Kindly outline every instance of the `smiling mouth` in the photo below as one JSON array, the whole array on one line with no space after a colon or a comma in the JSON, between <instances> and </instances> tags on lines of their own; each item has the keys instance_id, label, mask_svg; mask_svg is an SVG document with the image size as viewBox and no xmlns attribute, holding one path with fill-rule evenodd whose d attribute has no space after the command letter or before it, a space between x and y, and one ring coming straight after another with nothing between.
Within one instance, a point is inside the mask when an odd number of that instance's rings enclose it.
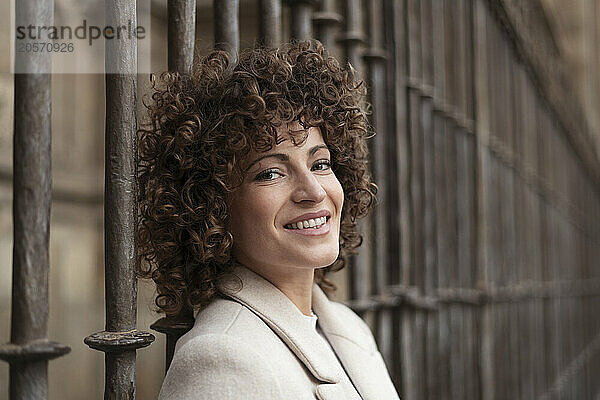
<instances>
[{"instance_id":1,"label":"smiling mouth","mask_svg":"<svg viewBox=\"0 0 600 400\"><path fill-rule=\"evenodd\" d=\"M322 216L324 217L313 218L289 224L284 225L285 229L295 230L312 229L318 229L322 227L331 218L328 216Z\"/></svg>"}]
</instances>

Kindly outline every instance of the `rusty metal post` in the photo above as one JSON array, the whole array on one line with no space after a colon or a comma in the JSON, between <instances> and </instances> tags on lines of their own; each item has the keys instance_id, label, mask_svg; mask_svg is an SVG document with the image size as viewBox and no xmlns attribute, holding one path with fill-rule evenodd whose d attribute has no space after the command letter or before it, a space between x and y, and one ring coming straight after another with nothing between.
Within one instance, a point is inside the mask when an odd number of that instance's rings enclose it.
<instances>
[{"instance_id":1,"label":"rusty metal post","mask_svg":"<svg viewBox=\"0 0 600 400\"><path fill-rule=\"evenodd\" d=\"M406 4L407 57L408 101L407 107L408 119L407 129L409 136L408 144L409 196L408 200L410 209L411 231L406 233L410 239L410 260L403 274L403 282L414 287L422 287L425 268L424 239L424 209L423 186L424 180L423 145L423 128L421 118L422 113L428 110L422 110L421 92L417 89L421 86L421 80L423 75L421 13L421 2L416 0L408 0ZM425 385L424 374L424 338L423 331L425 319L420 310L403 310L402 319L403 350L405 359L402 396L406 398L419 398L424 392Z\"/></svg>"},{"instance_id":2,"label":"rusty metal post","mask_svg":"<svg viewBox=\"0 0 600 400\"><path fill-rule=\"evenodd\" d=\"M421 102L420 109L422 144L422 157L423 179L422 189L423 203L423 265L424 269L422 273L422 288L424 296L432 296L437 289L440 265L437 255L436 195L437 193L435 155L434 148L436 132L439 128L440 115L434 110L434 102L438 101L435 96L442 89L433 85L441 81L434 76L434 64L441 61L435 56L439 51L439 44L434 37L434 26L442 25L442 20L433 18L433 0L423 0L420 6L420 26L421 57L422 63L420 89ZM422 362L424 368L422 381L426 388L426 399L444 399L444 395L441 390L442 375L439 370L443 369L439 352L440 320L446 311L446 307L441 306L438 313L428 313L424 315L417 311L415 318L417 322L424 325L423 330L424 356Z\"/></svg>"},{"instance_id":3,"label":"rusty metal post","mask_svg":"<svg viewBox=\"0 0 600 400\"><path fill-rule=\"evenodd\" d=\"M329 50L334 45L333 30L337 24L338 24L342 21L342 17L335 9L335 4L334 0L323 0L319 11L314 13L313 20L316 26L316 35L318 40Z\"/></svg>"},{"instance_id":4,"label":"rusty metal post","mask_svg":"<svg viewBox=\"0 0 600 400\"><path fill-rule=\"evenodd\" d=\"M358 47L366 42L361 30L360 17L360 5L358 0L345 0L343 12L344 12L345 30L339 40L343 47L345 59L345 63L350 64L355 69L358 76L361 75L362 58ZM370 216L358 222L358 228L364 238L359 254L351 257L351 263L349 285L351 298L360 300L368 297L370 284L369 279L368 272L371 266L370 245L369 239L370 235Z\"/></svg>"},{"instance_id":5,"label":"rusty metal post","mask_svg":"<svg viewBox=\"0 0 600 400\"><path fill-rule=\"evenodd\" d=\"M230 54L232 62L236 62L239 49L239 0L214 0L214 41L216 49L227 51Z\"/></svg>"},{"instance_id":6,"label":"rusty metal post","mask_svg":"<svg viewBox=\"0 0 600 400\"><path fill-rule=\"evenodd\" d=\"M259 0L259 39L262 44L267 47L277 47L281 42L281 0Z\"/></svg>"},{"instance_id":7,"label":"rusty metal post","mask_svg":"<svg viewBox=\"0 0 600 400\"><path fill-rule=\"evenodd\" d=\"M373 112L371 118L376 134L372 143L373 172L378 188L378 203L374 210L374 237L378 239L374 244L375 255L374 276L373 282L377 293L382 294L386 293L390 275L389 266L389 241L384 239L389 237L389 217L388 212L389 208L388 185L390 174L388 167L388 160L391 155L387 153L390 149L388 137L386 103L386 79L385 75L386 59L386 53L383 47L383 5L381 0L374 0L369 2L367 6L369 47L364 55L367 70L370 93L370 100L373 107ZM393 347L392 338L389 334L392 328L392 314L390 309L384 309L379 312L377 322L377 338L380 350L386 363L391 366L393 355Z\"/></svg>"},{"instance_id":8,"label":"rusty metal post","mask_svg":"<svg viewBox=\"0 0 600 400\"><path fill-rule=\"evenodd\" d=\"M287 2L291 7L291 38L300 41L310 39L313 37L312 21L313 13L313 7L317 2L314 0L287 0Z\"/></svg>"},{"instance_id":9,"label":"rusty metal post","mask_svg":"<svg viewBox=\"0 0 600 400\"><path fill-rule=\"evenodd\" d=\"M15 57L14 100L13 216L14 226L11 328L11 342L0 346L0 358L10 364L10 399L46 399L48 395L48 360L64 355L70 351L69 347L48 340L48 313L49 229L51 201L51 96L50 53L36 53L17 53ZM19 25L50 26L53 21L53 0L47 1L22 1L16 3L16 20Z\"/></svg>"},{"instance_id":10,"label":"rusty metal post","mask_svg":"<svg viewBox=\"0 0 600 400\"><path fill-rule=\"evenodd\" d=\"M187 74L191 73L194 55L195 28L196 0L169 0L168 7L169 14L168 27L168 67L170 72L177 72L181 74ZM194 318L190 311L186 311L175 317L164 317L158 320L149 327L152 329L166 335L166 344L165 371L167 371L172 360L176 343L179 338L188 331L193 325Z\"/></svg>"},{"instance_id":11,"label":"rusty metal post","mask_svg":"<svg viewBox=\"0 0 600 400\"><path fill-rule=\"evenodd\" d=\"M360 5L359 0L346 0L344 3L344 9L345 31L340 37L339 41L343 44L345 54L346 62L350 64L356 69L360 71L361 67L361 60L359 49L360 45L365 45L366 41L361 29Z\"/></svg>"},{"instance_id":12,"label":"rusty metal post","mask_svg":"<svg viewBox=\"0 0 600 400\"><path fill-rule=\"evenodd\" d=\"M137 42L134 37L129 41L106 41L105 69L116 73L106 74L105 182L104 216L105 236L105 277L106 321L105 330L88 336L84 342L91 348L105 352L105 399L135 399L135 369L136 349L148 346L155 339L152 334L136 330L137 305L136 253L137 249L136 236L137 220L136 177L137 144L136 139L137 124L136 115L136 100L137 76L130 71L137 71ZM136 4L125 0L106 1L106 24L112 26L118 26L129 20L136 24Z\"/></svg>"},{"instance_id":13,"label":"rusty metal post","mask_svg":"<svg viewBox=\"0 0 600 400\"><path fill-rule=\"evenodd\" d=\"M409 187L409 159L408 152L409 134L407 129L408 123L408 100L406 88L407 44L405 28L406 14L405 2L384 2L387 34L386 47L389 53L390 61L388 65L388 96L393 100L389 102L390 123L393 128L393 150L394 156L391 161L395 164L390 169L397 171L390 186L390 195L395 207L391 212L390 222L396 231L390 239L395 243L391 245L396 248L397 254L393 255L391 265L395 270L391 276L394 283L403 284L409 275L405 273L408 267L410 258L410 238L407 233L411 231L410 226ZM394 364L392 371L394 381L398 386L398 394L403 395L403 378L406 366L406 356L403 350L408 339L405 335L406 330L402 323L404 312L403 308L397 307L395 311L393 332L395 337Z\"/></svg>"},{"instance_id":14,"label":"rusty metal post","mask_svg":"<svg viewBox=\"0 0 600 400\"><path fill-rule=\"evenodd\" d=\"M492 184L492 167L489 152L484 146L489 140L489 134L492 124L492 99L489 80L491 66L488 61L492 51L489 46L491 35L488 31L490 27L490 19L487 13L485 1L481 0L475 0L473 4L474 8L474 91L473 95L476 106L475 116L477 133L475 139L476 144L477 214L477 237L476 241L477 263L477 286L487 290L492 273L491 267L493 256L491 248L488 244L490 240L490 227L494 227L489 205L496 193ZM493 363L493 310L490 304L482 306L479 317L479 342L478 346L480 391L480 398L494 399L495 388L496 384Z\"/></svg>"},{"instance_id":15,"label":"rusty metal post","mask_svg":"<svg viewBox=\"0 0 600 400\"><path fill-rule=\"evenodd\" d=\"M194 53L195 31L196 7L196 0L168 0L168 67L169 71L176 71L183 74L190 74L192 67Z\"/></svg>"},{"instance_id":16,"label":"rusty metal post","mask_svg":"<svg viewBox=\"0 0 600 400\"><path fill-rule=\"evenodd\" d=\"M383 2L382 16L383 20L383 35L382 46L387 50L385 66L386 83L385 88L386 107L384 111L387 116L386 120L387 152L386 167L389 172L387 182L388 189L387 194L388 233L387 237L388 245L387 285L399 286L400 272L398 267L400 263L400 247L399 243L400 227L397 217L399 213L399 199L397 189L399 172L399 163L397 149L397 125L398 121L396 113L397 101L396 95L397 73L398 68L402 69L397 64L397 53L402 52L402 46L395 46L395 14L397 10L392 2ZM400 356L401 347L399 323L400 319L400 307L395 307L390 310L390 324L387 334L391 337L390 356L388 367L392 380L395 384L398 392L401 387L401 380L398 371L401 363Z\"/></svg>"}]
</instances>

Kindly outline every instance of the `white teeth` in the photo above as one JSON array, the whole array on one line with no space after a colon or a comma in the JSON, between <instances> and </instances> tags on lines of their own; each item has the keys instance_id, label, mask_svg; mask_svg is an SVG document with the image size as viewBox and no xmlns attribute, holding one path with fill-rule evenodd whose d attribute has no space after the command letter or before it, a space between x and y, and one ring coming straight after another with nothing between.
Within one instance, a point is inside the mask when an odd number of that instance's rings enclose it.
<instances>
[{"instance_id":1,"label":"white teeth","mask_svg":"<svg viewBox=\"0 0 600 400\"><path fill-rule=\"evenodd\" d=\"M318 217L320 218L311 219L294 223L289 224L284 226L288 229L303 229L312 228L316 229L321 228L319 227L327 222L327 217Z\"/></svg>"}]
</instances>

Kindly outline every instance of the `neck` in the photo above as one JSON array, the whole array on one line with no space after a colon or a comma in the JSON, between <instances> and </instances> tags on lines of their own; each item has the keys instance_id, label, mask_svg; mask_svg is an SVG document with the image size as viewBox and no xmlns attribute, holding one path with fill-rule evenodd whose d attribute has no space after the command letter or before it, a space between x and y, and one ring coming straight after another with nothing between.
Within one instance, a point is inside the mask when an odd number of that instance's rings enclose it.
<instances>
[{"instance_id":1,"label":"neck","mask_svg":"<svg viewBox=\"0 0 600 400\"><path fill-rule=\"evenodd\" d=\"M274 285L288 297L304 315L311 315L312 303L312 288L314 280L314 269L287 269L279 268L275 269L269 268L256 269L246 265L246 267L265 278Z\"/></svg>"}]
</instances>

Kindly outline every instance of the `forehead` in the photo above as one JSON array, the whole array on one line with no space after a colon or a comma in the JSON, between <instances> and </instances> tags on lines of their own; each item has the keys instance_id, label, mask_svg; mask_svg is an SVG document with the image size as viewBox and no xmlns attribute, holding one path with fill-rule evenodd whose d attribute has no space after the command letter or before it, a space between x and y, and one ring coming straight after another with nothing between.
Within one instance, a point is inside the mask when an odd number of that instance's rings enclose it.
<instances>
[{"instance_id":1,"label":"forehead","mask_svg":"<svg viewBox=\"0 0 600 400\"><path fill-rule=\"evenodd\" d=\"M296 122L295 124L289 127L282 127L276 128L277 134L277 143L275 147L269 151L265 152L265 155L272 151L279 151L287 149L300 149L313 146L314 145L324 144L324 140L320 128L316 127L312 127L305 129Z\"/></svg>"},{"instance_id":2,"label":"forehead","mask_svg":"<svg viewBox=\"0 0 600 400\"><path fill-rule=\"evenodd\" d=\"M251 151L246 158L244 163L246 166L251 164L256 160L272 153L281 153L292 154L296 152L300 153L316 146L325 144L320 128L316 127L311 127L307 129L302 128L297 122L293 125L285 126L276 128L277 134L277 144L272 148L264 152Z\"/></svg>"}]
</instances>

